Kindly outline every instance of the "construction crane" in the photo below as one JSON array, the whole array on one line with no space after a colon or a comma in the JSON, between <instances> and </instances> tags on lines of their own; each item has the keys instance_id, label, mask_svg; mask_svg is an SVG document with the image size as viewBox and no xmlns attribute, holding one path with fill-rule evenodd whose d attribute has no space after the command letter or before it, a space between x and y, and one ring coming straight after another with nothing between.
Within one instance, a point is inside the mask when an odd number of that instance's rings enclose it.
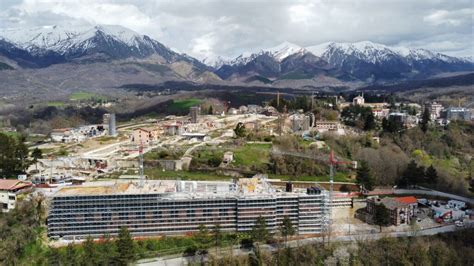
<instances>
[{"instance_id":1,"label":"construction crane","mask_svg":"<svg viewBox=\"0 0 474 266\"><path fill-rule=\"evenodd\" d=\"M142 188L143 188L144 184L144 160L143 151L144 149L143 144L141 141L140 143L137 147L137 149L131 150L124 150L127 152L137 152L138 150L139 156L139 176L140 180L139 187Z\"/></svg>"},{"instance_id":2,"label":"construction crane","mask_svg":"<svg viewBox=\"0 0 474 266\"><path fill-rule=\"evenodd\" d=\"M331 204L333 204L334 178L335 170L336 165L350 164L350 162L346 162L338 160L335 156L333 150L330 150L329 159L326 159L325 156L319 155L321 156L314 156L306 154L294 152L290 152L280 151L273 149L270 153L277 155L283 155L311 159L317 162L329 164L330 168L330 181L329 200L329 204L327 216L327 224L325 229L328 233L328 242L330 242L331 229L332 221L332 209Z\"/></svg>"}]
</instances>

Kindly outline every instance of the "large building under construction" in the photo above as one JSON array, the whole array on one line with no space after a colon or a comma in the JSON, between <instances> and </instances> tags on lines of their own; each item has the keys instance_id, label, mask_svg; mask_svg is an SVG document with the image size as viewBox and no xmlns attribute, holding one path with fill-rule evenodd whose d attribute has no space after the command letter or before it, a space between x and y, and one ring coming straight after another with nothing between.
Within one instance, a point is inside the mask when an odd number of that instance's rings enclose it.
<instances>
[{"instance_id":1,"label":"large building under construction","mask_svg":"<svg viewBox=\"0 0 474 266\"><path fill-rule=\"evenodd\" d=\"M319 234L326 228L327 220L328 192L315 188L297 191L287 188L281 191L268 184L265 179L253 178L251 179L242 179L237 182L206 182L161 180L163 181L148 181L144 184L129 182L92 183L62 188L52 195L48 217L48 236L55 239L80 239L88 236L99 237L105 234L116 235L121 227L127 227L133 236L176 235L196 232L201 224L210 227L218 223L223 231L235 231L242 232L251 230L259 216L264 217L269 230L276 231L285 216L289 217L299 234Z\"/></svg>"}]
</instances>

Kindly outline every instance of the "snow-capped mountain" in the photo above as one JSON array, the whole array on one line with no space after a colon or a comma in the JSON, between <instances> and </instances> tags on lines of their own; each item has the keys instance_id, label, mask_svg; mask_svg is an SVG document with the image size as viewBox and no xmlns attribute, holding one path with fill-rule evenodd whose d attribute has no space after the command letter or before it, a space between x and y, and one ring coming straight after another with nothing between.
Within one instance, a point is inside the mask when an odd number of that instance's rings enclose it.
<instances>
[{"instance_id":1,"label":"snow-capped mountain","mask_svg":"<svg viewBox=\"0 0 474 266\"><path fill-rule=\"evenodd\" d=\"M206 57L202 60L202 64L203 63L216 69L220 68L223 65L228 63L230 59L225 57L215 55L211 55L211 56Z\"/></svg>"},{"instance_id":2,"label":"snow-capped mountain","mask_svg":"<svg viewBox=\"0 0 474 266\"><path fill-rule=\"evenodd\" d=\"M42 67L57 63L63 63L75 59L93 56L101 56L101 60L108 59L143 58L153 55L161 57L165 62L169 63L179 61L184 61L205 69L207 67L199 61L189 56L175 52L169 48L145 35L141 35L129 29L120 26L106 25L100 25L92 27L84 27L66 28L58 26L42 27L27 29L6 29L0 30L0 54L5 56L14 60L18 60L20 65L27 66L37 66Z\"/></svg>"},{"instance_id":3,"label":"snow-capped mountain","mask_svg":"<svg viewBox=\"0 0 474 266\"><path fill-rule=\"evenodd\" d=\"M336 58L333 58L334 54L338 52L347 56L354 56L360 59L373 64L380 63L385 61L390 60L394 57L398 57L400 55L388 47L384 45L374 43L367 41L362 42L352 43L337 43L333 42L325 43L318 45L314 46L306 47L306 49L315 55L320 57L328 61L328 62L333 61L340 64Z\"/></svg>"},{"instance_id":4,"label":"snow-capped mountain","mask_svg":"<svg viewBox=\"0 0 474 266\"><path fill-rule=\"evenodd\" d=\"M223 60L221 65L244 65L250 62L256 58L260 56L265 54L273 57L276 61L280 62L289 56L297 53L301 53L305 52L305 49L295 44L286 41L276 46L261 50L255 53L247 52L243 53L235 58L230 60Z\"/></svg>"},{"instance_id":5,"label":"snow-capped mountain","mask_svg":"<svg viewBox=\"0 0 474 266\"><path fill-rule=\"evenodd\" d=\"M272 71L272 75L263 77L279 78L282 74L286 78L289 73L294 77L311 78L313 73L320 75L323 69L328 74L340 79L361 80L365 81L386 80L405 78L424 77L443 72L474 70L473 63L467 60L456 58L422 49L413 49L401 47L392 47L367 41L352 43L343 43L329 42L304 48L297 45L286 42L275 47L262 50L256 53L247 53L225 63L216 72L220 77L225 79L238 77L238 75L263 74L260 69L252 68L258 58L264 55L268 57L266 61L270 63L273 68L277 68L275 64L279 64L277 73ZM305 61L297 60L306 57ZM299 74L291 73L297 70ZM309 60L313 63L308 64ZM302 71L306 74L301 75Z\"/></svg>"}]
</instances>

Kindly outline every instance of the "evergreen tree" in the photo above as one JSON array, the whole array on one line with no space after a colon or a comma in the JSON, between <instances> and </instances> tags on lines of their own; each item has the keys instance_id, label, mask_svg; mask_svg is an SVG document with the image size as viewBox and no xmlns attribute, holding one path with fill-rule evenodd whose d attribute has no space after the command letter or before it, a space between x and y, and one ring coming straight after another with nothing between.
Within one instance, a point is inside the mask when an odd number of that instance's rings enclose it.
<instances>
[{"instance_id":1,"label":"evergreen tree","mask_svg":"<svg viewBox=\"0 0 474 266\"><path fill-rule=\"evenodd\" d=\"M96 245L93 241L92 237L90 236L89 235L83 245L83 248L82 261L81 265L98 265L100 257L99 256Z\"/></svg>"},{"instance_id":2,"label":"evergreen tree","mask_svg":"<svg viewBox=\"0 0 474 266\"><path fill-rule=\"evenodd\" d=\"M429 165L431 166L427 168L425 173L426 179L428 184L436 184L438 179L438 175L436 169L432 166L434 165Z\"/></svg>"},{"instance_id":3,"label":"evergreen tree","mask_svg":"<svg viewBox=\"0 0 474 266\"><path fill-rule=\"evenodd\" d=\"M380 226L380 232L382 232L382 226L386 226L390 224L390 213L386 206L382 204L379 204L375 206L375 210L374 221L375 224Z\"/></svg>"},{"instance_id":4,"label":"evergreen tree","mask_svg":"<svg viewBox=\"0 0 474 266\"><path fill-rule=\"evenodd\" d=\"M22 173L26 170L30 163L27 159L29 153L27 148L23 141L15 137L0 133L0 178L16 178L17 175Z\"/></svg>"},{"instance_id":5,"label":"evergreen tree","mask_svg":"<svg viewBox=\"0 0 474 266\"><path fill-rule=\"evenodd\" d=\"M67 265L78 265L80 264L78 260L78 254L76 249L73 244L69 243L66 248L66 251L65 256L63 261L67 262Z\"/></svg>"},{"instance_id":6,"label":"evergreen tree","mask_svg":"<svg viewBox=\"0 0 474 266\"><path fill-rule=\"evenodd\" d=\"M360 185L365 189L370 191L373 190L375 182L374 177L370 168L367 162L368 161L361 161L360 163L360 167L358 167L357 171L356 182Z\"/></svg>"},{"instance_id":7,"label":"evergreen tree","mask_svg":"<svg viewBox=\"0 0 474 266\"><path fill-rule=\"evenodd\" d=\"M429 108L425 108L422 114L422 118L421 123L420 125L423 132L425 133L427 132L430 120L430 113L428 109Z\"/></svg>"},{"instance_id":8,"label":"evergreen tree","mask_svg":"<svg viewBox=\"0 0 474 266\"><path fill-rule=\"evenodd\" d=\"M256 242L264 242L268 240L269 236L269 234L266 223L265 218L261 216L259 216L256 221L255 225L252 229L251 233L252 239Z\"/></svg>"},{"instance_id":9,"label":"evergreen tree","mask_svg":"<svg viewBox=\"0 0 474 266\"><path fill-rule=\"evenodd\" d=\"M235 135L238 137L245 137L246 133L245 126L242 122L239 122L236 126L234 130Z\"/></svg>"},{"instance_id":10,"label":"evergreen tree","mask_svg":"<svg viewBox=\"0 0 474 266\"><path fill-rule=\"evenodd\" d=\"M208 114L211 115L215 112L213 112L213 107L214 106L210 105L208 110Z\"/></svg>"},{"instance_id":11,"label":"evergreen tree","mask_svg":"<svg viewBox=\"0 0 474 266\"><path fill-rule=\"evenodd\" d=\"M221 242L222 236L221 228L220 224L215 224L213 228L212 229L212 234L215 241L215 246L218 247L219 247Z\"/></svg>"},{"instance_id":12,"label":"evergreen tree","mask_svg":"<svg viewBox=\"0 0 474 266\"><path fill-rule=\"evenodd\" d=\"M56 248L50 248L47 254L48 265L53 266L57 266L61 265L61 255L58 249Z\"/></svg>"},{"instance_id":13,"label":"evergreen tree","mask_svg":"<svg viewBox=\"0 0 474 266\"><path fill-rule=\"evenodd\" d=\"M42 159L43 157L42 151L38 148L36 148L32 151L31 155L32 159L32 163L35 164L36 169L37 171L37 165L38 159Z\"/></svg>"},{"instance_id":14,"label":"evergreen tree","mask_svg":"<svg viewBox=\"0 0 474 266\"><path fill-rule=\"evenodd\" d=\"M421 181L423 181L425 175L424 168L425 167L420 166L419 168L417 164L413 159L408 165L404 172L403 173L400 180L399 179L398 185L403 186L409 186L417 184Z\"/></svg>"},{"instance_id":15,"label":"evergreen tree","mask_svg":"<svg viewBox=\"0 0 474 266\"><path fill-rule=\"evenodd\" d=\"M103 236L103 240L101 244L100 246L99 244L100 250L100 264L103 265L109 265L113 264L115 257L117 256L114 243L111 240L110 235L107 234Z\"/></svg>"},{"instance_id":16,"label":"evergreen tree","mask_svg":"<svg viewBox=\"0 0 474 266\"><path fill-rule=\"evenodd\" d=\"M127 265L131 262L134 261L136 253L134 243L129 231L126 227L121 227L119 232L118 239L116 242L117 250L118 253L116 258L119 265Z\"/></svg>"},{"instance_id":17,"label":"evergreen tree","mask_svg":"<svg viewBox=\"0 0 474 266\"><path fill-rule=\"evenodd\" d=\"M280 231L281 235L285 238L285 242L287 242L288 238L288 236L290 236L294 235L296 231L295 230L293 226L291 221L288 216L285 216L280 227Z\"/></svg>"},{"instance_id":18,"label":"evergreen tree","mask_svg":"<svg viewBox=\"0 0 474 266\"><path fill-rule=\"evenodd\" d=\"M375 123L375 118L372 112L371 112L366 116L364 126L364 130L367 131L375 129L376 124Z\"/></svg>"},{"instance_id":19,"label":"evergreen tree","mask_svg":"<svg viewBox=\"0 0 474 266\"><path fill-rule=\"evenodd\" d=\"M209 243L209 231L205 225L204 224L200 224L198 228L199 231L194 235L195 240L202 246L206 247Z\"/></svg>"}]
</instances>

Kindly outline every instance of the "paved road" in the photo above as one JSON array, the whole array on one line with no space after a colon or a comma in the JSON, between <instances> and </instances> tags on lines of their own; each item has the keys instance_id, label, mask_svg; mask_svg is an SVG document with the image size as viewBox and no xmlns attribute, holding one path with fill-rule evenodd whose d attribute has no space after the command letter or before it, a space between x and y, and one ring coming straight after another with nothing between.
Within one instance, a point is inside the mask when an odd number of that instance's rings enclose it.
<instances>
[{"instance_id":1,"label":"paved road","mask_svg":"<svg viewBox=\"0 0 474 266\"><path fill-rule=\"evenodd\" d=\"M446 225L433 228L424 229L416 232L411 231L397 232L383 232L381 233L377 232L366 234L335 236L331 238L331 242L346 242L366 240L376 240L385 237L396 237L419 236L426 236L455 231L458 230L462 230L462 228L452 225ZM169 266L176 266L187 265L190 260L198 262L200 258L197 256L190 258L181 257L165 258L158 257L150 259L142 260L137 263L137 265L148 266L160 266L164 265ZM321 243L324 239L321 237L317 237L313 238L309 238L298 240L288 241L288 246L294 247L316 243ZM238 246L234 246L232 252L233 256L250 254L250 250L243 250ZM260 247L269 251L275 251L278 247L269 245L261 245ZM464 228L474 227L474 219L466 223ZM214 253L214 249L210 249L210 253ZM227 250L225 254L230 254Z\"/></svg>"}]
</instances>

